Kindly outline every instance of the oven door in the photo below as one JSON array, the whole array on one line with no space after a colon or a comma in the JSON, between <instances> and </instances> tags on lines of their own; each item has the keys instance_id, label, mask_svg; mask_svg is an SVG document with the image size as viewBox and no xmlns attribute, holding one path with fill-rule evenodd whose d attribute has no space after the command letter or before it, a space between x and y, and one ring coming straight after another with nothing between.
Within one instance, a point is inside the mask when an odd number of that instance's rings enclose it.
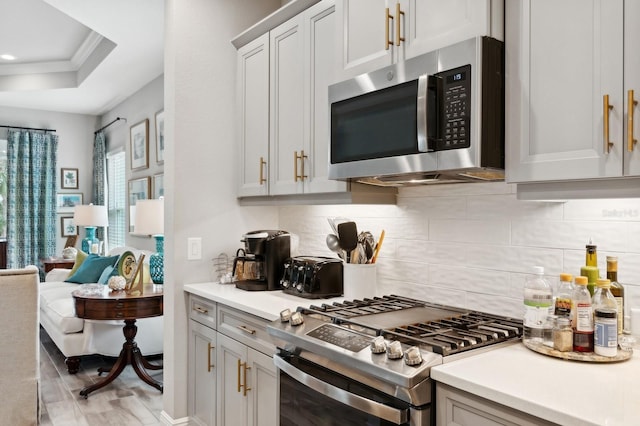
<instances>
[{"instance_id":1,"label":"oven door","mask_svg":"<svg viewBox=\"0 0 640 426\"><path fill-rule=\"evenodd\" d=\"M381 425L406 425L419 426L428 425L430 413L429 405L417 408L405 402L355 381L295 355L287 353L281 353L274 356L274 362L279 370L280 382L280 425L338 425L342 426Z\"/></svg>"}]
</instances>

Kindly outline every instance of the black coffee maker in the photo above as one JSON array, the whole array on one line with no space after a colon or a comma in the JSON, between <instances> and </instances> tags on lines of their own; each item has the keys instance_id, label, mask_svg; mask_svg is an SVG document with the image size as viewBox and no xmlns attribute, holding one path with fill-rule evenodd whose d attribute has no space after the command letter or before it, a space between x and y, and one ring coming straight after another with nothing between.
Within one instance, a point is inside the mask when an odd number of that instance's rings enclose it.
<instances>
[{"instance_id":1,"label":"black coffee maker","mask_svg":"<svg viewBox=\"0 0 640 426\"><path fill-rule=\"evenodd\" d=\"M243 237L244 248L238 249L234 261L232 274L236 281L236 288L251 291L278 290L282 288L280 282L284 269L284 261L290 257L290 235L287 231L273 230L260 230L246 233Z\"/></svg>"}]
</instances>

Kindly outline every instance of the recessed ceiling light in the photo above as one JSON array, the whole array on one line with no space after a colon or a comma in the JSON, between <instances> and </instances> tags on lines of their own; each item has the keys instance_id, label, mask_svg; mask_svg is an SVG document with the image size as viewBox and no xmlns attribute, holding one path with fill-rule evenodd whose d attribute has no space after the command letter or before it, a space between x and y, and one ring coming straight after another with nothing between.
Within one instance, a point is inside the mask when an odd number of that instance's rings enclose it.
<instances>
[{"instance_id":1,"label":"recessed ceiling light","mask_svg":"<svg viewBox=\"0 0 640 426\"><path fill-rule=\"evenodd\" d=\"M4 60L11 61L15 60L16 58L15 56L8 54L2 54L1 56L0 54L0 58Z\"/></svg>"}]
</instances>

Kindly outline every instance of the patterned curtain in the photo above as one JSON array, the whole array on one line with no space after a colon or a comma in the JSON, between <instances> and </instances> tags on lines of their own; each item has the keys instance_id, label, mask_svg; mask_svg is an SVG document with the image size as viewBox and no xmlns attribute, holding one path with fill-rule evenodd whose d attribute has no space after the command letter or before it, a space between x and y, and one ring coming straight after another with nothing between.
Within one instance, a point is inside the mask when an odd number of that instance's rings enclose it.
<instances>
[{"instance_id":1,"label":"patterned curtain","mask_svg":"<svg viewBox=\"0 0 640 426\"><path fill-rule=\"evenodd\" d=\"M103 131L99 131L95 135L93 151L93 174L92 197L92 201L94 205L107 205L106 195L106 138ZM103 227L97 227L97 238L106 244L106 240ZM105 252L107 252L107 248L105 246Z\"/></svg>"},{"instance_id":2,"label":"patterned curtain","mask_svg":"<svg viewBox=\"0 0 640 426\"><path fill-rule=\"evenodd\" d=\"M56 171L58 136L53 134L27 131L9 130L7 139L7 268L22 268L30 264L37 265L40 258L56 255Z\"/></svg>"}]
</instances>

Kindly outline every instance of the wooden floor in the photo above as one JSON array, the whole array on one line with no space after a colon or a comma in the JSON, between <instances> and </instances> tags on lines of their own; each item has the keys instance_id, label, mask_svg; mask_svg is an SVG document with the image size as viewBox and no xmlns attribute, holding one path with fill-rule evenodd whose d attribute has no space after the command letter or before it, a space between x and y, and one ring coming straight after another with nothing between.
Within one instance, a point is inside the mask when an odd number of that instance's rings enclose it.
<instances>
[{"instance_id":1,"label":"wooden floor","mask_svg":"<svg viewBox=\"0 0 640 426\"><path fill-rule=\"evenodd\" d=\"M115 425L122 426L145 425L160 425L160 415L162 408L162 393L140 380L131 367L127 366L120 376L110 384L91 393L86 400L78 394L85 385L101 380L96 371L98 367L111 365L115 359L96 356L82 357L79 373L71 375L67 372L64 357L41 327L40 372L41 413L40 426L72 426ZM148 372L156 380L162 381L162 370Z\"/></svg>"}]
</instances>

